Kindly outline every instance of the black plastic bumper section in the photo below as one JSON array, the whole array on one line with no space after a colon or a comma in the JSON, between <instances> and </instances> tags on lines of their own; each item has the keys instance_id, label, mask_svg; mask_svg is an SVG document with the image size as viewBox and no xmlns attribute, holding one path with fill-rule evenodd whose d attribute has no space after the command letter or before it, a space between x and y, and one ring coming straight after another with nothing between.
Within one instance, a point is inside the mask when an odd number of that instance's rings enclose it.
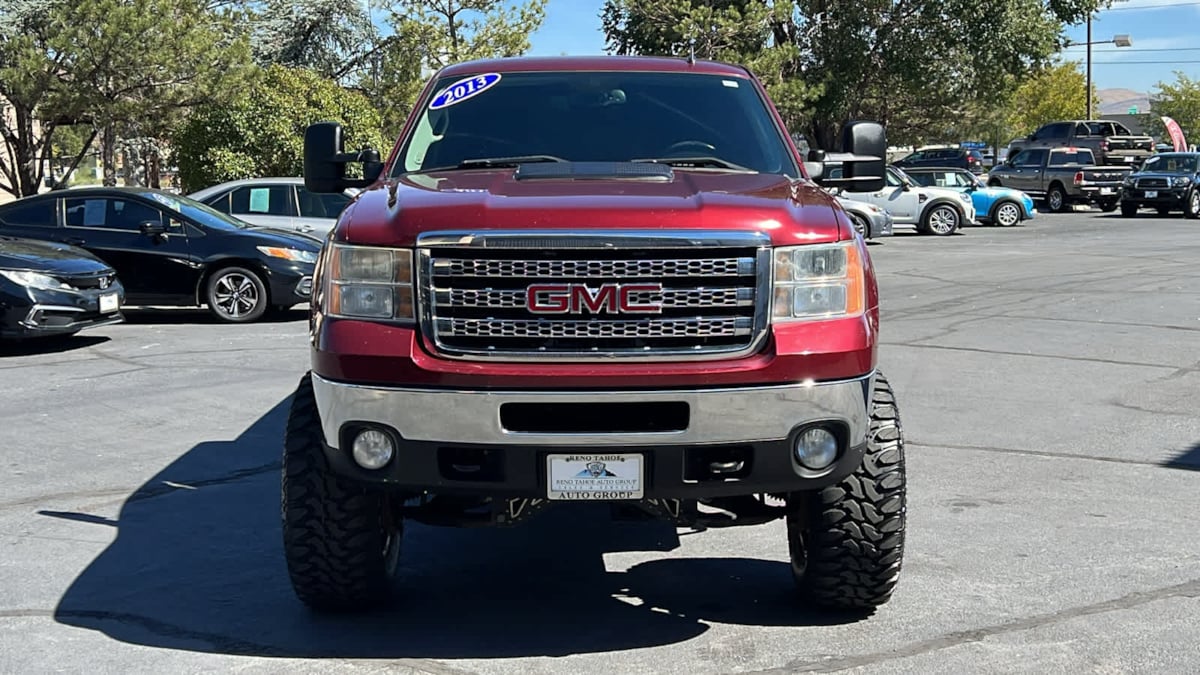
<instances>
[{"instance_id":1,"label":"black plastic bumper section","mask_svg":"<svg viewBox=\"0 0 1200 675\"><path fill-rule=\"evenodd\" d=\"M783 440L719 445L671 445L618 448L500 445L460 445L399 440L399 449L392 461L380 470L365 470L355 463L348 452L324 446L333 472L351 480L391 487L399 492L500 497L546 498L547 494L546 462L548 454L640 454L644 456L644 499L690 499L757 494L772 494L819 489L831 485L852 472L861 461L865 447L844 447L831 468L817 473L799 465L792 457L792 438Z\"/></svg>"}]
</instances>

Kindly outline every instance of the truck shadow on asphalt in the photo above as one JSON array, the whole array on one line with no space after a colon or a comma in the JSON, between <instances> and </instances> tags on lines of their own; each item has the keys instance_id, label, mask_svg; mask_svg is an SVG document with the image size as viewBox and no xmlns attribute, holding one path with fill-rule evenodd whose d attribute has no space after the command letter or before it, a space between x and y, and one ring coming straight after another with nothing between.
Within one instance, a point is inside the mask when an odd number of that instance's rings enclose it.
<instances>
[{"instance_id":1,"label":"truck shadow on asphalt","mask_svg":"<svg viewBox=\"0 0 1200 675\"><path fill-rule=\"evenodd\" d=\"M1162 465L1168 468L1179 469L1193 471L1200 471L1200 441L1189 448L1190 449L1181 452L1177 455L1166 460Z\"/></svg>"},{"instance_id":2,"label":"truck shadow on asphalt","mask_svg":"<svg viewBox=\"0 0 1200 675\"><path fill-rule=\"evenodd\" d=\"M241 655L362 658L468 658L548 656L612 651L679 643L707 632L709 622L764 626L826 625L857 620L808 609L793 599L789 569L785 562L745 558L670 558L680 541L675 528L659 522L613 522L606 508L574 504L552 509L509 529L453 529L410 526L406 532L396 605L361 615L324 616L308 611L292 594L282 556L278 462L289 399L284 399L232 442L201 442L126 498L116 521L85 513L41 511L40 515L117 528L117 538L69 585L54 613L62 624L98 631L123 642L154 647ZM621 552L650 552L654 559L617 572L606 570L605 555L617 554L609 565L624 568ZM779 555L787 555L780 531ZM720 537L720 532L684 536Z\"/></svg>"}]
</instances>

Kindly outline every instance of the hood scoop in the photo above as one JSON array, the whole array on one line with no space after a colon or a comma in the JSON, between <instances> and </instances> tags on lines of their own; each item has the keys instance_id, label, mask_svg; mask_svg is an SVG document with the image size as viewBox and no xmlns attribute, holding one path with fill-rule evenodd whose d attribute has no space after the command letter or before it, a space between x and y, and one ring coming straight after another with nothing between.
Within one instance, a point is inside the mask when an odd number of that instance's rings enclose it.
<instances>
[{"instance_id":1,"label":"hood scoop","mask_svg":"<svg viewBox=\"0 0 1200 675\"><path fill-rule=\"evenodd\" d=\"M643 162L545 162L519 164L513 176L514 180L579 179L638 180L660 182L671 182L674 177L673 169L668 165Z\"/></svg>"}]
</instances>

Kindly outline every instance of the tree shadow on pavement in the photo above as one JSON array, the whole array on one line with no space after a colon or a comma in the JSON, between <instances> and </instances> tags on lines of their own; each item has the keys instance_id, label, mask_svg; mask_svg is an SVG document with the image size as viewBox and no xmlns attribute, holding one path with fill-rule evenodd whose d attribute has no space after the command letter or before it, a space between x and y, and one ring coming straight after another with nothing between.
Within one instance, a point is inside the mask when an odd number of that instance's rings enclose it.
<instances>
[{"instance_id":1,"label":"tree shadow on pavement","mask_svg":"<svg viewBox=\"0 0 1200 675\"><path fill-rule=\"evenodd\" d=\"M173 307L127 306L123 311L126 324L139 325L220 325L224 324L205 307ZM256 322L260 323L282 323L307 320L309 313L306 305L301 305L282 311L269 311Z\"/></svg>"},{"instance_id":2,"label":"tree shadow on pavement","mask_svg":"<svg viewBox=\"0 0 1200 675\"><path fill-rule=\"evenodd\" d=\"M77 334L68 336L55 336L34 338L17 341L0 341L0 358L14 356L28 356L46 354L63 353L78 350L108 342L111 338L98 334Z\"/></svg>"},{"instance_id":3,"label":"tree shadow on pavement","mask_svg":"<svg viewBox=\"0 0 1200 675\"><path fill-rule=\"evenodd\" d=\"M42 511L40 515L118 527L117 539L72 582L56 607L55 619L64 624L99 631L119 641L161 648L262 656L421 659L547 656L614 651L682 642L708 631L708 622L771 626L829 625L862 618L827 616L795 602L787 563L743 558L713 559L670 557L680 543L675 528L661 522L613 522L606 507L564 504L509 529L457 529L410 526L406 532L395 606L361 615L321 615L307 610L291 592L280 544L279 456L289 400L284 399L234 441L200 443L127 498L116 522L87 514ZM606 571L604 554L623 551L655 551L657 558L623 571Z\"/></svg>"}]
</instances>

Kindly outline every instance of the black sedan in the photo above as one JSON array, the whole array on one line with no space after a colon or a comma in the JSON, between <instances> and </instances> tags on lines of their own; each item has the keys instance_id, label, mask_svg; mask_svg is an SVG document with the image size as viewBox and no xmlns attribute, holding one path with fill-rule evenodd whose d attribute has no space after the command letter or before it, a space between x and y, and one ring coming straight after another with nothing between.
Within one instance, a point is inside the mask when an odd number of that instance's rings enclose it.
<instances>
[{"instance_id":1,"label":"black sedan","mask_svg":"<svg viewBox=\"0 0 1200 675\"><path fill-rule=\"evenodd\" d=\"M112 268L86 251L69 246L28 239L0 236L0 339L6 340L69 335L88 329L121 322L123 318L120 308L124 300L124 290Z\"/></svg>"},{"instance_id":2,"label":"black sedan","mask_svg":"<svg viewBox=\"0 0 1200 675\"><path fill-rule=\"evenodd\" d=\"M1125 178L1120 206L1122 215L1126 217L1136 216L1140 208L1152 207L1161 215L1166 215L1173 211L1183 211L1186 217L1193 218L1200 217L1200 153L1186 152L1166 152L1150 156L1138 170Z\"/></svg>"},{"instance_id":3,"label":"black sedan","mask_svg":"<svg viewBox=\"0 0 1200 675\"><path fill-rule=\"evenodd\" d=\"M322 243L318 238L248 224L193 200L159 190L136 187L88 188L55 191L25 198L0 206L0 234L61 242L86 249L115 268L133 305L206 306L220 321L248 322L260 319L269 308L284 309L309 300L316 258Z\"/></svg>"}]
</instances>

